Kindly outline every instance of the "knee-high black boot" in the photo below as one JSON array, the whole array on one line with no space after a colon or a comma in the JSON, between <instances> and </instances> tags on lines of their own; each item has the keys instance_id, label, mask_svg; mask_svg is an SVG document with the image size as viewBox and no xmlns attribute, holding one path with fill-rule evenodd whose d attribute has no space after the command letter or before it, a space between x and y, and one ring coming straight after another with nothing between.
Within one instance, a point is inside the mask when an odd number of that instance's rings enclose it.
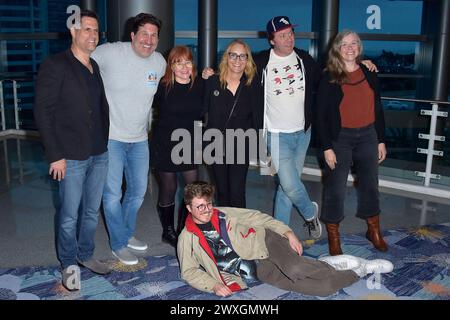
<instances>
[{"instance_id":1,"label":"knee-high black boot","mask_svg":"<svg viewBox=\"0 0 450 320\"><path fill-rule=\"evenodd\" d=\"M183 229L185 225L185 221L188 214L189 213L185 205L184 204L184 200L182 205L181 203L180 206L178 210L178 219L177 230L177 234L179 235Z\"/></svg>"},{"instance_id":2,"label":"knee-high black boot","mask_svg":"<svg viewBox=\"0 0 450 320\"><path fill-rule=\"evenodd\" d=\"M162 241L167 243L176 248L177 244L177 235L174 228L174 204L167 206L160 206L158 203L158 213L162 226L163 230L162 237Z\"/></svg>"}]
</instances>

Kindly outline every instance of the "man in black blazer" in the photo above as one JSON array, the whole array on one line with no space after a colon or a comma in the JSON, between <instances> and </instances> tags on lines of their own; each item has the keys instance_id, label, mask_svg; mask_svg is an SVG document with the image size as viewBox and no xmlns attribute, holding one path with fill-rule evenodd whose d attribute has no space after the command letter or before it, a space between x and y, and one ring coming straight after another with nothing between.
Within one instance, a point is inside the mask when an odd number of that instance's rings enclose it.
<instances>
[{"instance_id":1,"label":"man in black blazer","mask_svg":"<svg viewBox=\"0 0 450 320\"><path fill-rule=\"evenodd\" d=\"M109 273L110 269L104 264L93 258L94 248L94 237L98 222L98 214L108 166L107 144L109 127L109 110L98 66L90 57L97 45L99 39L98 30L98 18L94 12L82 11L80 15L80 23L71 27L72 44L68 50L49 57L41 65L36 84L36 92L34 112L36 123L41 136L47 158L50 164L49 174L58 181L60 202L55 226L57 255L62 267L62 283L69 290L80 290L81 284L79 264L99 274Z\"/></svg>"}]
</instances>

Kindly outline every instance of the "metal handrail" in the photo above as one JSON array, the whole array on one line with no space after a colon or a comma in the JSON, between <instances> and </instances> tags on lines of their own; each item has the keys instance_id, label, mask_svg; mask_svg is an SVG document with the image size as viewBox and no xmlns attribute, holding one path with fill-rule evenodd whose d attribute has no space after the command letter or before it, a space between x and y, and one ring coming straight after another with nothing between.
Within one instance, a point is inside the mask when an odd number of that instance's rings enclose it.
<instances>
[{"instance_id":1,"label":"metal handrail","mask_svg":"<svg viewBox=\"0 0 450 320\"><path fill-rule=\"evenodd\" d=\"M431 100L420 99L404 98L388 97L384 97L384 96L380 98L383 100L393 100L397 101L414 102L424 103L435 104L439 104L450 105L450 103L449 101Z\"/></svg>"},{"instance_id":2,"label":"metal handrail","mask_svg":"<svg viewBox=\"0 0 450 320\"><path fill-rule=\"evenodd\" d=\"M5 107L3 91L3 81L0 81L0 105L1 123L1 129L2 131L6 130L6 126L5 111Z\"/></svg>"}]
</instances>

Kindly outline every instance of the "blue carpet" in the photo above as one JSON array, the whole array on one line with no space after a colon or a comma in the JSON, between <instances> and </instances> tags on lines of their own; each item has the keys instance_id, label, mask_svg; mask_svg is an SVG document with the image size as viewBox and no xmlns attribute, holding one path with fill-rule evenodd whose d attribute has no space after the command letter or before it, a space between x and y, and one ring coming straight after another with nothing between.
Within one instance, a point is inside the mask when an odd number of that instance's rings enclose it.
<instances>
[{"instance_id":1,"label":"blue carpet","mask_svg":"<svg viewBox=\"0 0 450 320\"><path fill-rule=\"evenodd\" d=\"M222 300L306 300L401 299L450 300L450 247L450 223L411 229L401 229L386 231L383 234L389 245L388 253L380 253L371 246L362 234L354 235L346 235L342 237L343 249L345 253L369 259L381 258L390 260L394 265L394 272L387 274L368 276L330 296L325 298L304 295L279 289L259 282L252 283L249 288ZM61 275L58 267L28 267L12 269L0 269L0 300L24 299L29 300L118 300L219 300L218 296L201 292L188 286L180 277L177 259L173 256L151 257L141 258L138 265L130 267L113 261L108 262L114 271L106 276L99 276L82 267L82 289L77 292L68 292L60 284ZM316 258L327 253L327 244L325 239L317 242L307 241L304 246L305 255Z\"/></svg>"}]
</instances>

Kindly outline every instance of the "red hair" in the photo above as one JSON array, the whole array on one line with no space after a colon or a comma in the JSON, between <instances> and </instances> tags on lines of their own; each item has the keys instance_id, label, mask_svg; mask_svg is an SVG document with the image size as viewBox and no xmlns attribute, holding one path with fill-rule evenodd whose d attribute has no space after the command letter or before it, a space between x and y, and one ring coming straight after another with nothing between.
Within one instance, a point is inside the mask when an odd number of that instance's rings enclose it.
<instances>
[{"instance_id":1,"label":"red hair","mask_svg":"<svg viewBox=\"0 0 450 320\"><path fill-rule=\"evenodd\" d=\"M192 52L189 47L185 46L176 46L170 50L167 60L167 65L165 74L161 80L161 81L166 87L166 92L170 91L173 86L175 80L174 73L172 67L176 62L180 62L182 60L188 60L193 62L193 56ZM197 75L197 70L194 63L193 64L191 78L191 88Z\"/></svg>"}]
</instances>

